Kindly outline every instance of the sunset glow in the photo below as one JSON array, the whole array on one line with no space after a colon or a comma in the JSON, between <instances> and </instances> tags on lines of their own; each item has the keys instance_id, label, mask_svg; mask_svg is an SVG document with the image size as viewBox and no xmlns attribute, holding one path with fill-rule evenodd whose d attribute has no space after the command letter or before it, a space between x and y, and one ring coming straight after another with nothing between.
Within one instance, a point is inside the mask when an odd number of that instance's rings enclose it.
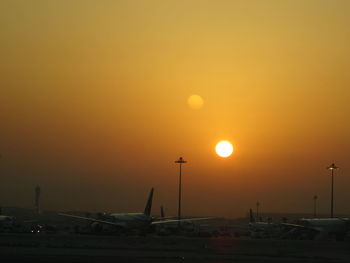
<instances>
[{"instance_id":1,"label":"sunset glow","mask_svg":"<svg viewBox=\"0 0 350 263\"><path fill-rule=\"evenodd\" d=\"M29 207L31 203L27 190L42 184L44 191L43 207L50 209L79 209L83 211L116 211L136 210L150 188L155 187L155 208L164 204L172 216L177 210L178 167L172 162L181 156L188 162L182 166L184 177L184 215L244 216L259 197L265 211L310 212L312 196L317 193L320 213L328 212L329 180L327 166L334 161L340 167L335 182L338 198L335 206L339 213L350 214L350 132L350 1L344 0L224 0L216 1L204 0L168 1L160 0L112 1L76 0L44 0L26 1L2 0L1 4L0 79L0 204ZM198 204L197 200L208 200L211 206ZM128 197L128 202L116 201Z\"/></svg>"}]
</instances>

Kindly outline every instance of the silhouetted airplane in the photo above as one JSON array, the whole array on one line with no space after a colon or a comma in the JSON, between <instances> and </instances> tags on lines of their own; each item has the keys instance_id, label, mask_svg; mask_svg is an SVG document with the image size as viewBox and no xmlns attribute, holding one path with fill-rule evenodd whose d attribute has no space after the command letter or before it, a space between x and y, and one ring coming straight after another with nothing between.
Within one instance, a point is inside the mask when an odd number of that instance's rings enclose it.
<instances>
[{"instance_id":1,"label":"silhouetted airplane","mask_svg":"<svg viewBox=\"0 0 350 263\"><path fill-rule=\"evenodd\" d=\"M302 218L297 221L297 226L292 229L287 235L287 237L305 237L309 239L315 239L334 238L338 241L343 241L350 230L350 218L312 218L310 219L306 218Z\"/></svg>"},{"instance_id":2,"label":"silhouetted airplane","mask_svg":"<svg viewBox=\"0 0 350 263\"><path fill-rule=\"evenodd\" d=\"M0 215L0 231L11 231L13 229L15 220L13 216Z\"/></svg>"},{"instance_id":3,"label":"silhouetted airplane","mask_svg":"<svg viewBox=\"0 0 350 263\"><path fill-rule=\"evenodd\" d=\"M350 218L314 218L310 219L306 218L299 219L296 224L285 223L263 222L256 222L251 209L250 210L250 220L249 227L250 233L252 237L262 238L267 237L275 237L295 239L315 239L334 238L339 241L344 240L345 237L350 230Z\"/></svg>"},{"instance_id":4,"label":"silhouetted airplane","mask_svg":"<svg viewBox=\"0 0 350 263\"><path fill-rule=\"evenodd\" d=\"M147 202L143 213L115 213L109 214L107 220L94 219L94 218L78 216L64 213L59 213L59 215L78 219L87 220L93 223L103 224L117 227L125 229L145 229L152 225L172 223L181 221L182 222L199 220L214 219L210 217L202 218L195 218L177 219L165 220L161 218L161 221L156 218L151 216L151 210L152 206L153 196L154 189L152 188L149 194Z\"/></svg>"}]
</instances>

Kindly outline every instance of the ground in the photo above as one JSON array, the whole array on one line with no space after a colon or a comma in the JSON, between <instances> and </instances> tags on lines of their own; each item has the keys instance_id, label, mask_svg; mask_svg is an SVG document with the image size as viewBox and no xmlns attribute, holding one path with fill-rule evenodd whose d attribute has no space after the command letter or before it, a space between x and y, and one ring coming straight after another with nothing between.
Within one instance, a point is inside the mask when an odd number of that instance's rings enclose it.
<instances>
[{"instance_id":1,"label":"ground","mask_svg":"<svg viewBox=\"0 0 350 263\"><path fill-rule=\"evenodd\" d=\"M67 234L41 234L37 235L25 234L0 234L0 250L1 262L77 262L186 262L233 262L237 263L254 262L350 262L350 242L281 240L268 240L244 238L230 238L226 237L210 238L171 237L147 236L143 237L131 236L102 236Z\"/></svg>"}]
</instances>

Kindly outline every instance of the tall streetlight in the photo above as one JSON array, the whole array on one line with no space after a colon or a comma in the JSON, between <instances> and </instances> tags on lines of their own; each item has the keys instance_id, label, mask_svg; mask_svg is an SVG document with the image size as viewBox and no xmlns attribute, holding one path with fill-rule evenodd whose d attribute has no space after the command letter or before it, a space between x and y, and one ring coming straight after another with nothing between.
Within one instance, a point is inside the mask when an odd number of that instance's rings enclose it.
<instances>
[{"instance_id":1,"label":"tall streetlight","mask_svg":"<svg viewBox=\"0 0 350 263\"><path fill-rule=\"evenodd\" d=\"M40 212L39 205L40 200L41 190L40 186L36 186L35 191L35 205L34 205L37 211L38 214Z\"/></svg>"},{"instance_id":2,"label":"tall streetlight","mask_svg":"<svg viewBox=\"0 0 350 263\"><path fill-rule=\"evenodd\" d=\"M256 217L258 221L259 219L259 208L260 204L258 200L256 203Z\"/></svg>"},{"instance_id":3,"label":"tall streetlight","mask_svg":"<svg viewBox=\"0 0 350 263\"><path fill-rule=\"evenodd\" d=\"M2 215L2 206L0 206L0 215ZM0 154L0 160L2 158L2 154Z\"/></svg>"},{"instance_id":4,"label":"tall streetlight","mask_svg":"<svg viewBox=\"0 0 350 263\"><path fill-rule=\"evenodd\" d=\"M313 199L314 203L314 218L316 218L316 204L318 197L317 195L314 195Z\"/></svg>"},{"instance_id":5,"label":"tall streetlight","mask_svg":"<svg viewBox=\"0 0 350 263\"><path fill-rule=\"evenodd\" d=\"M180 157L179 160L176 160L175 163L179 163L179 169L180 167L179 174L179 189L178 206L178 219L180 220L181 218L181 190L182 174L182 164L186 163L188 162L184 160L183 157ZM179 227L180 225L180 221L179 222Z\"/></svg>"},{"instance_id":6,"label":"tall streetlight","mask_svg":"<svg viewBox=\"0 0 350 263\"><path fill-rule=\"evenodd\" d=\"M331 170L331 218L333 218L333 210L334 196L333 198L334 194L334 170L338 169L338 167L333 163L326 169Z\"/></svg>"}]
</instances>

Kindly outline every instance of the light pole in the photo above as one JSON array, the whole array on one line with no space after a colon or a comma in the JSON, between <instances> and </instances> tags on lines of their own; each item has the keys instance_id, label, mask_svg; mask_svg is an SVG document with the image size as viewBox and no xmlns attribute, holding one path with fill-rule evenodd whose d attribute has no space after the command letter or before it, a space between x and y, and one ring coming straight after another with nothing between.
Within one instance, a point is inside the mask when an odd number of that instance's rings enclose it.
<instances>
[{"instance_id":1,"label":"light pole","mask_svg":"<svg viewBox=\"0 0 350 263\"><path fill-rule=\"evenodd\" d=\"M41 190L40 186L36 186L35 191L35 207L37 211L38 214L40 212L39 205Z\"/></svg>"},{"instance_id":2,"label":"light pole","mask_svg":"<svg viewBox=\"0 0 350 263\"><path fill-rule=\"evenodd\" d=\"M313 199L314 201L314 218L316 218L316 204L318 197L317 195L314 195Z\"/></svg>"},{"instance_id":3,"label":"light pole","mask_svg":"<svg viewBox=\"0 0 350 263\"><path fill-rule=\"evenodd\" d=\"M338 169L338 167L333 163L326 169L331 170L331 218L333 218L333 214L334 200L334 170Z\"/></svg>"},{"instance_id":4,"label":"light pole","mask_svg":"<svg viewBox=\"0 0 350 263\"><path fill-rule=\"evenodd\" d=\"M187 161L185 161L181 156L178 161L177 159L175 162L175 163L179 163L179 169L180 167L179 174L179 189L178 206L178 219L180 220L181 218L181 192L182 176L182 164L187 163ZM179 227L180 225L180 221L178 223Z\"/></svg>"},{"instance_id":5,"label":"light pole","mask_svg":"<svg viewBox=\"0 0 350 263\"><path fill-rule=\"evenodd\" d=\"M2 206L0 206L0 215L2 215ZM2 158L2 154L0 154L0 160Z\"/></svg>"},{"instance_id":6,"label":"light pole","mask_svg":"<svg viewBox=\"0 0 350 263\"><path fill-rule=\"evenodd\" d=\"M256 206L256 217L258 221L260 221L259 218L259 208L260 204L259 201L257 201Z\"/></svg>"}]
</instances>

